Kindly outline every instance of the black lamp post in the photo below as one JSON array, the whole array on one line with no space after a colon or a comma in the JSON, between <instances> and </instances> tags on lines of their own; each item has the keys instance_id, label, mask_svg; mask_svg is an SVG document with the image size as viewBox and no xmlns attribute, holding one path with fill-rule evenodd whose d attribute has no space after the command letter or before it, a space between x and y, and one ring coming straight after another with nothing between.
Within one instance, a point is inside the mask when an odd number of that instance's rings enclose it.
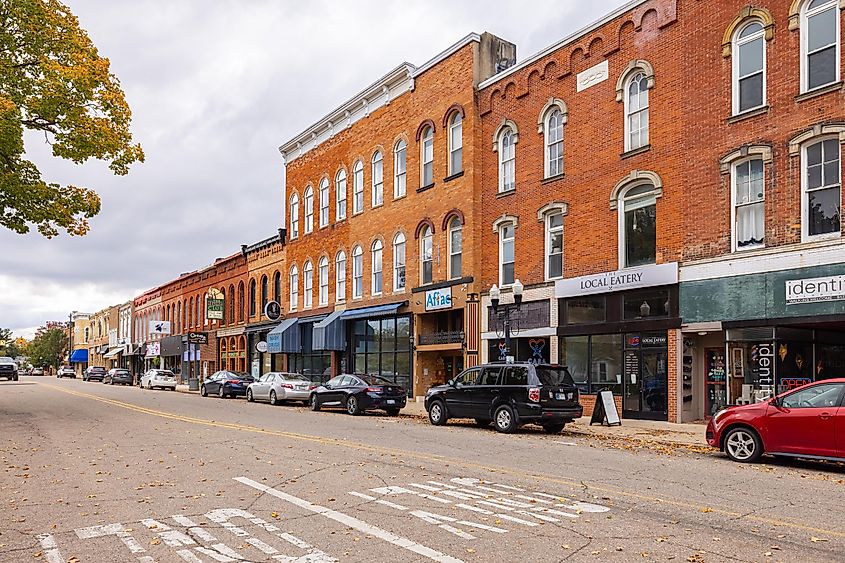
<instances>
[{"instance_id":1,"label":"black lamp post","mask_svg":"<svg viewBox=\"0 0 845 563\"><path fill-rule=\"evenodd\" d=\"M491 287L490 292L491 304L494 312L502 321L504 330L505 344L505 356L510 355L511 345L511 314L520 310L523 296L524 285L517 278L512 285L514 304L500 304L500 290L495 284Z\"/></svg>"}]
</instances>

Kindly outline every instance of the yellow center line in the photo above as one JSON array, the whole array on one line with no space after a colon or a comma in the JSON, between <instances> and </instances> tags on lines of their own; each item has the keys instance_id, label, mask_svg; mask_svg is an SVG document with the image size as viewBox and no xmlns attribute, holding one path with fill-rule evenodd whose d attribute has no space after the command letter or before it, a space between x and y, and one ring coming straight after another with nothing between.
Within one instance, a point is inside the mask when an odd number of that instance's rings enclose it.
<instances>
[{"instance_id":1,"label":"yellow center line","mask_svg":"<svg viewBox=\"0 0 845 563\"><path fill-rule=\"evenodd\" d=\"M800 530L816 534L845 538L845 532L811 526L796 522L765 517L701 505L690 502L646 495L602 485L587 484L563 479L547 474L491 466L434 454L426 454L412 451L372 445L336 438L330 438L277 430L270 430L245 424L224 422L176 414L143 407L138 405L38 382L37 384L68 394L101 402L125 409L157 417L200 425L280 437L357 450L449 464L471 469L506 475L522 479L528 477L541 481L565 486L582 491L585 487L591 490L679 508L704 513L711 513L738 519L743 519L763 524Z\"/></svg>"}]
</instances>

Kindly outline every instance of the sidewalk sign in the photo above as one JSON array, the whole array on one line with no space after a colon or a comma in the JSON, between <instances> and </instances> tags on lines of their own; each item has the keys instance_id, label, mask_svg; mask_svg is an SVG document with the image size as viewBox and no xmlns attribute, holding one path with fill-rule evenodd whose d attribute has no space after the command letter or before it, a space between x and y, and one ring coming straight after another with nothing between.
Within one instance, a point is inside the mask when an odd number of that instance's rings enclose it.
<instances>
[{"instance_id":1,"label":"sidewalk sign","mask_svg":"<svg viewBox=\"0 0 845 563\"><path fill-rule=\"evenodd\" d=\"M599 393L595 403L590 422L591 427L595 423L611 426L617 425L621 426L621 422L611 390L602 390Z\"/></svg>"}]
</instances>

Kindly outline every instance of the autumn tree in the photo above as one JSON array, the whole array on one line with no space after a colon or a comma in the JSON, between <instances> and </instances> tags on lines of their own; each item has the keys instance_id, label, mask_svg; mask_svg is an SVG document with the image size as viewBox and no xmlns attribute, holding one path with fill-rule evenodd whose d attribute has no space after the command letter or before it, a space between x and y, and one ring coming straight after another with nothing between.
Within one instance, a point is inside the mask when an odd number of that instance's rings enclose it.
<instances>
[{"instance_id":1,"label":"autumn tree","mask_svg":"<svg viewBox=\"0 0 845 563\"><path fill-rule=\"evenodd\" d=\"M49 366L57 368L68 350L68 339L66 323L56 322L49 322L44 326L40 327L36 332L35 336L27 347L27 354L32 365L40 367L45 367Z\"/></svg>"},{"instance_id":2,"label":"autumn tree","mask_svg":"<svg viewBox=\"0 0 845 563\"><path fill-rule=\"evenodd\" d=\"M7 328L0 328L0 356L5 356L15 358L23 354L20 344L14 336L11 330Z\"/></svg>"},{"instance_id":3,"label":"autumn tree","mask_svg":"<svg viewBox=\"0 0 845 563\"><path fill-rule=\"evenodd\" d=\"M56 236L61 228L70 234L83 235L89 230L88 220L100 211L100 200L95 192L87 188L44 181L36 165L25 158L24 132L28 130L40 133L51 146L53 155L80 164L92 158L107 161L113 173L124 176L133 162L143 162L144 154L139 144L134 144L130 130L131 113L118 80L110 71L108 59L101 57L85 31L69 9L57 0L0 0L0 225L18 233L27 233L33 225L46 237Z\"/></svg>"}]
</instances>

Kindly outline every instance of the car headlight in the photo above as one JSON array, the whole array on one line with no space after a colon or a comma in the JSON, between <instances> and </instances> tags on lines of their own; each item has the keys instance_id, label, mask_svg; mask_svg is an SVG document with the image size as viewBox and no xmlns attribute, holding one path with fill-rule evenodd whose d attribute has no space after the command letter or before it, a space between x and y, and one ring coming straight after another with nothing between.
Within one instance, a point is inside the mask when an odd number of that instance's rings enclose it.
<instances>
[{"instance_id":1,"label":"car headlight","mask_svg":"<svg viewBox=\"0 0 845 563\"><path fill-rule=\"evenodd\" d=\"M718 420L726 414L727 414L728 410L729 409L722 409L718 411L713 415L713 419L714 423L718 422Z\"/></svg>"}]
</instances>

